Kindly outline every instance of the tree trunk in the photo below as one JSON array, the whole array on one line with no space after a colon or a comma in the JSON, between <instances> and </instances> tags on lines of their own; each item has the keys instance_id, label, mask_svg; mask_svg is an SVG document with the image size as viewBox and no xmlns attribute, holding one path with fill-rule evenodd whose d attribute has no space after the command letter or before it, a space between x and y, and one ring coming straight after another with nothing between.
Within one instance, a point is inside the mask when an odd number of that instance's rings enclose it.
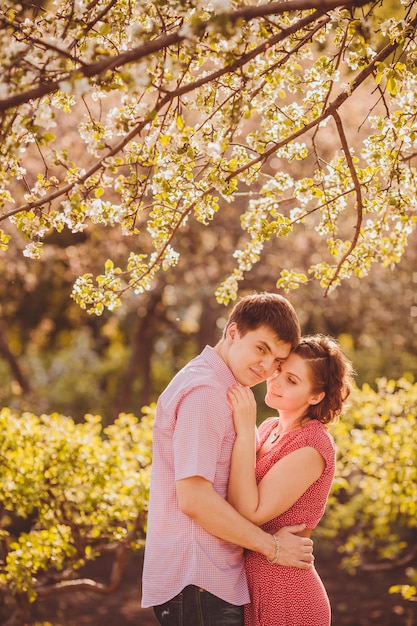
<instances>
[{"instance_id":1,"label":"tree trunk","mask_svg":"<svg viewBox=\"0 0 417 626\"><path fill-rule=\"evenodd\" d=\"M18 383L24 393L28 393L30 390L30 386L28 381L21 370L20 366L16 357L9 348L4 330L0 327L0 353L7 362L10 368L13 377Z\"/></svg>"},{"instance_id":2,"label":"tree trunk","mask_svg":"<svg viewBox=\"0 0 417 626\"><path fill-rule=\"evenodd\" d=\"M207 345L213 346L220 340L220 331L217 327L216 323L221 311L223 311L224 307L220 308L215 302L213 305L213 295L208 296L204 296L202 300L202 312L201 312L199 328L197 336L198 352L200 352Z\"/></svg>"},{"instance_id":3,"label":"tree trunk","mask_svg":"<svg viewBox=\"0 0 417 626\"><path fill-rule=\"evenodd\" d=\"M129 411L131 403L131 394L133 385L137 377L141 376L141 390L138 398L135 404L139 409L143 406L149 404L152 393L151 360L153 351L154 339L156 332L156 321L158 317L157 309L161 301L164 285L162 285L150 293L145 316L139 319L134 334L132 344L132 351L131 355L124 378L121 384L116 406L116 410L117 414Z\"/></svg>"}]
</instances>

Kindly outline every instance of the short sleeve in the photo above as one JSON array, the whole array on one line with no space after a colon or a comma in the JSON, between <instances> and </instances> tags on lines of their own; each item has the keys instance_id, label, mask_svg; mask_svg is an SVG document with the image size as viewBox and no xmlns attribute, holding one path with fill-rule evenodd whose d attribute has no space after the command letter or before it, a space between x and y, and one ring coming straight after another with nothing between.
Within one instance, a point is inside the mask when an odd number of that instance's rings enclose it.
<instances>
[{"instance_id":1,"label":"short sleeve","mask_svg":"<svg viewBox=\"0 0 417 626\"><path fill-rule=\"evenodd\" d=\"M177 480L194 476L201 476L213 483L222 463L229 462L226 449L229 448L229 456L234 442L234 433L231 409L224 392L216 388L208 386L199 386L191 390L179 403L174 434L174 456L175 478Z\"/></svg>"}]
</instances>

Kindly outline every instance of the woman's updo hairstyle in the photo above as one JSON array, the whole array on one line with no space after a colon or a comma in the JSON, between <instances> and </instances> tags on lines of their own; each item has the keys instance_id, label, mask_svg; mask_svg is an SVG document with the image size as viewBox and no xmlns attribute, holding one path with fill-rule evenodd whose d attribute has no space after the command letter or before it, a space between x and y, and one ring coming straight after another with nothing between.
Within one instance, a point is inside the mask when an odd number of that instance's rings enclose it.
<instances>
[{"instance_id":1,"label":"woman's updo hairstyle","mask_svg":"<svg viewBox=\"0 0 417 626\"><path fill-rule=\"evenodd\" d=\"M325 397L317 404L309 406L308 417L315 419L325 424L336 421L342 410L343 404L350 395L353 385L354 370L351 363L342 352L336 340L328 336L318 334L303 337L293 353L298 355L308 364L313 394L325 391Z\"/></svg>"}]
</instances>

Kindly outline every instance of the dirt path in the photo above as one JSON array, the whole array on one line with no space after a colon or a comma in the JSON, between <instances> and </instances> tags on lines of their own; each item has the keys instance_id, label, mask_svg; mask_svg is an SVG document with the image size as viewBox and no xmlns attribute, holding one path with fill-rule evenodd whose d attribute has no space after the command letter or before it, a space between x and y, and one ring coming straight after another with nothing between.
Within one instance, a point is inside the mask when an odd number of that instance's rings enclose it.
<instances>
[{"instance_id":1,"label":"dirt path","mask_svg":"<svg viewBox=\"0 0 417 626\"><path fill-rule=\"evenodd\" d=\"M317 567L328 592L332 606L333 616L332 626L417 626L417 603L406 603L397 595L388 594L388 589L391 584L407 581L400 580L401 572L367 575L362 574L352 577L343 572L329 560L317 558ZM29 626L39 626L43 622L48 622L48 626L158 626L152 610L140 608L140 580L142 563L139 557L132 557L127 564L120 588L110 596L94 595L80 592L58 598L51 599L39 605L35 618ZM105 581L108 575L109 565L104 559L98 564L92 564L89 571L83 573Z\"/></svg>"}]
</instances>

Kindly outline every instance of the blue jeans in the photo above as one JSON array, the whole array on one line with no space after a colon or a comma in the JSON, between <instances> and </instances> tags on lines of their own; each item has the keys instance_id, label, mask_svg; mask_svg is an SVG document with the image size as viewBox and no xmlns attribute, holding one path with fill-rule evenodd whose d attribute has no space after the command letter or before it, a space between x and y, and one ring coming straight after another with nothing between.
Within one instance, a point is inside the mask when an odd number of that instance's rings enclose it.
<instances>
[{"instance_id":1,"label":"blue jeans","mask_svg":"<svg viewBox=\"0 0 417 626\"><path fill-rule=\"evenodd\" d=\"M243 606L238 606L230 604L208 592L193 585L189 585L179 594L166 603L154 607L154 612L159 622L163 626L243 626Z\"/></svg>"}]
</instances>

